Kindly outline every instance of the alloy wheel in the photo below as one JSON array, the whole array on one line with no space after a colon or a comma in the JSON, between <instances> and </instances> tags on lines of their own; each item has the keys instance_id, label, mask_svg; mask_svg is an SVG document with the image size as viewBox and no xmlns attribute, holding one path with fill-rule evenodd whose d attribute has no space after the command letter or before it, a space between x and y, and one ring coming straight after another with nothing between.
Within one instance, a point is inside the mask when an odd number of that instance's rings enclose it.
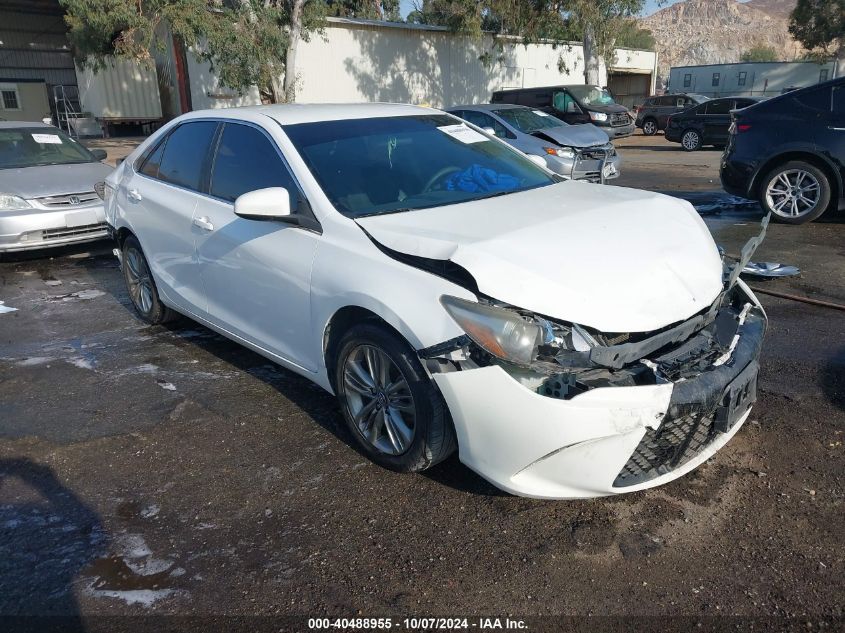
<instances>
[{"instance_id":1,"label":"alloy wheel","mask_svg":"<svg viewBox=\"0 0 845 633\"><path fill-rule=\"evenodd\" d=\"M650 120L643 123L643 131L645 135L651 135L655 134L656 130L656 126L654 122Z\"/></svg>"},{"instance_id":2,"label":"alloy wheel","mask_svg":"<svg viewBox=\"0 0 845 633\"><path fill-rule=\"evenodd\" d=\"M776 174L767 185L765 197L767 205L774 213L783 217L797 218L812 212L818 204L821 193L821 188L818 180L811 172L801 169L789 169Z\"/></svg>"},{"instance_id":3,"label":"alloy wheel","mask_svg":"<svg viewBox=\"0 0 845 633\"><path fill-rule=\"evenodd\" d=\"M130 247L125 252L126 275L130 297L134 304L143 314L147 314L152 310L154 289L149 269L143 256L137 249Z\"/></svg>"},{"instance_id":4,"label":"alloy wheel","mask_svg":"<svg viewBox=\"0 0 845 633\"><path fill-rule=\"evenodd\" d=\"M685 149L689 151L694 150L698 148L700 142L700 138L697 132L693 131L687 131L682 138L682 144Z\"/></svg>"},{"instance_id":5,"label":"alloy wheel","mask_svg":"<svg viewBox=\"0 0 845 633\"><path fill-rule=\"evenodd\" d=\"M355 426L363 438L377 451L390 455L400 455L406 452L413 442L416 428L416 408L409 384L399 368L385 352L373 345L361 344L352 350L344 361L343 374L343 390L346 406Z\"/></svg>"}]
</instances>

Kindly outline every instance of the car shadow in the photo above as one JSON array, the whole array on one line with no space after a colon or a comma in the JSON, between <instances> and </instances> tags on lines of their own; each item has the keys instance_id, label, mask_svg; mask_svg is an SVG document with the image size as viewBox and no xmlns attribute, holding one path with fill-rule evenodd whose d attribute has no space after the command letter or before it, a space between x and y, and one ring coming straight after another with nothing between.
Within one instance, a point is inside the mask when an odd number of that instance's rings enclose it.
<instances>
[{"instance_id":1,"label":"car shadow","mask_svg":"<svg viewBox=\"0 0 845 633\"><path fill-rule=\"evenodd\" d=\"M832 404L840 409L845 410L845 346L843 346L829 359L821 370L820 383L821 390L825 396Z\"/></svg>"},{"instance_id":2,"label":"car shadow","mask_svg":"<svg viewBox=\"0 0 845 633\"><path fill-rule=\"evenodd\" d=\"M79 572L104 552L106 536L99 516L62 483L51 468L26 458L0 458L0 615L6 624L12 624L12 630L18 630L12 620L22 625L24 630L57 630L75 632L85 630L73 590L74 580Z\"/></svg>"},{"instance_id":3,"label":"car shadow","mask_svg":"<svg viewBox=\"0 0 845 633\"><path fill-rule=\"evenodd\" d=\"M304 412L315 422L366 459L368 458L352 436L338 407L335 397L317 386L306 378L274 363L268 372L269 360L247 348L224 337L187 317L182 318L164 326L151 326L150 331L163 330L180 339L184 345L196 346L230 366L266 383ZM460 491L483 496L496 496L505 494L465 466L454 456L421 474L434 481ZM127 309L132 311L131 304L126 304Z\"/></svg>"}]
</instances>

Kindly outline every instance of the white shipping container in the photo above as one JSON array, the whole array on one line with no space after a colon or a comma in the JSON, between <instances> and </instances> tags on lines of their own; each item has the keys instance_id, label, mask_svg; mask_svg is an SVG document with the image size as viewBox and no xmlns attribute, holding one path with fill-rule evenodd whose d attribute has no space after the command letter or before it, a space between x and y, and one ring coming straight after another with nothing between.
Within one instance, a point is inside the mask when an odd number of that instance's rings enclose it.
<instances>
[{"instance_id":1,"label":"white shipping container","mask_svg":"<svg viewBox=\"0 0 845 633\"><path fill-rule=\"evenodd\" d=\"M76 68L80 100L83 112L89 113L98 119L116 121L152 121L161 119L162 114L157 75L154 66L148 67L132 61L124 60L111 60L105 69L95 72L89 69Z\"/></svg>"}]
</instances>

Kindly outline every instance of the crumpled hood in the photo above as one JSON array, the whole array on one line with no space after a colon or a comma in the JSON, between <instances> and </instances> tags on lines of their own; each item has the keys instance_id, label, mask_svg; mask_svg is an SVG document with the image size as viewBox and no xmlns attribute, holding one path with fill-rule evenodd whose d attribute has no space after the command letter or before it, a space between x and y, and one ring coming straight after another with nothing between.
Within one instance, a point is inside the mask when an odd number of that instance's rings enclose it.
<instances>
[{"instance_id":1,"label":"crumpled hood","mask_svg":"<svg viewBox=\"0 0 845 633\"><path fill-rule=\"evenodd\" d=\"M606 332L649 332L686 319L712 304L722 288L722 260L707 228L689 203L664 195L624 188L569 181L520 193L442 207L357 219L359 225L379 243L397 252L433 259L450 260L471 272L481 292L493 298L553 318L582 324Z\"/></svg>"},{"instance_id":2,"label":"crumpled hood","mask_svg":"<svg viewBox=\"0 0 845 633\"><path fill-rule=\"evenodd\" d=\"M19 196L28 199L49 196L93 191L95 183L102 181L113 171L112 167L99 162L62 165L51 165L21 168L0 169L0 192Z\"/></svg>"},{"instance_id":3,"label":"crumpled hood","mask_svg":"<svg viewBox=\"0 0 845 633\"><path fill-rule=\"evenodd\" d=\"M540 130L532 135L542 134L547 136L555 142L563 146L576 147L587 147L606 144L609 140L608 135L602 130L590 123L578 125L568 125Z\"/></svg>"}]
</instances>

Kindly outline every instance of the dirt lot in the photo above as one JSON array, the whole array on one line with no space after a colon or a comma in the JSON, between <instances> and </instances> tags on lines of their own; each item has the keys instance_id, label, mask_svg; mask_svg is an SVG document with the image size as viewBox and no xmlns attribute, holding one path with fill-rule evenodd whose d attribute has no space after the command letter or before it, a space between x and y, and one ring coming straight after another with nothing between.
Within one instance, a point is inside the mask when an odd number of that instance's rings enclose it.
<instances>
[{"instance_id":1,"label":"dirt lot","mask_svg":"<svg viewBox=\"0 0 845 633\"><path fill-rule=\"evenodd\" d=\"M761 295L771 320L762 361L760 399L749 421L729 445L697 471L663 488L607 499L572 502L531 501L502 494L453 459L423 475L399 475L370 464L352 447L332 398L304 380L188 321L168 328L146 326L134 317L109 244L18 257L0 265L0 300L18 310L0 317L0 614L82 614L88 628L98 630L103 615L279 615L296 616L569 615L688 616L694 620L731 615L756 617L772 628L783 628L790 616L801 628L842 627L845 590L845 313ZM664 190L705 192L695 197L719 243L733 253L758 229L759 209L732 206L713 189L719 152L684 153L661 138L636 137L620 142L625 163L618 184ZM802 268L802 277L754 285L845 303L845 222L831 221L800 227L773 226L756 259L792 262ZM254 630L270 622L275 630L307 630L305 619L249 621ZM745 620L716 620L726 627L748 629ZM207 624L181 619L180 627L207 630Z\"/></svg>"}]
</instances>

